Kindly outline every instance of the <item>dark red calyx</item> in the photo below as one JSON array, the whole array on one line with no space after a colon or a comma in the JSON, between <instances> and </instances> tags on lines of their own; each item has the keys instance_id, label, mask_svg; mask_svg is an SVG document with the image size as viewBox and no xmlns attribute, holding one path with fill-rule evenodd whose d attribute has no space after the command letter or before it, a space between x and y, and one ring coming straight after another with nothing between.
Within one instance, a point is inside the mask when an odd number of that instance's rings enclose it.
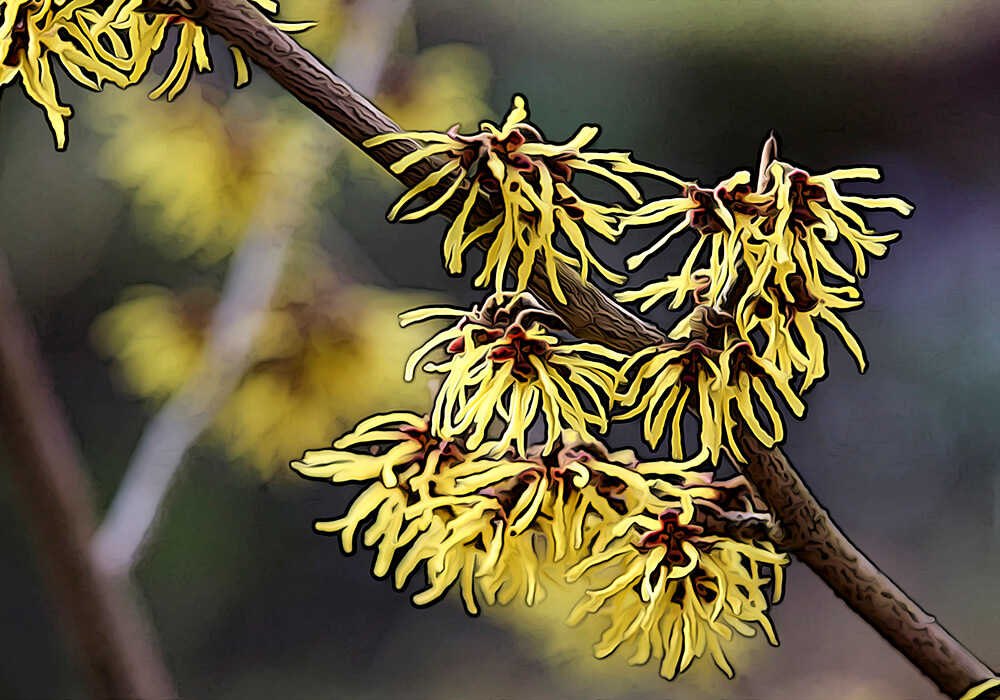
<instances>
[{"instance_id":1,"label":"dark red calyx","mask_svg":"<svg viewBox=\"0 0 1000 700\"><path fill-rule=\"evenodd\" d=\"M21 53L27 50L29 44L28 21L28 13L29 9L35 6L31 3L20 6L17 12L10 36L10 42L8 46L8 50L2 61L3 65L11 67L16 67L19 63Z\"/></svg>"},{"instance_id":2,"label":"dark red calyx","mask_svg":"<svg viewBox=\"0 0 1000 700\"><path fill-rule=\"evenodd\" d=\"M518 380L527 381L535 377L535 369L530 360L531 356L544 358L550 349L547 343L538 339L529 339L520 325L512 325L507 330L505 340L490 350L488 358L496 363L513 362L512 373Z\"/></svg>"},{"instance_id":3,"label":"dark red calyx","mask_svg":"<svg viewBox=\"0 0 1000 700\"><path fill-rule=\"evenodd\" d=\"M640 553L646 553L657 547L661 546L666 548L665 559L671 566L680 566L688 562L688 558L681 546L682 542L689 541L698 536L704 531L700 526L690 524L686 525L680 523L680 512L675 509L667 509L659 515L659 528L643 535L638 544L633 545Z\"/></svg>"},{"instance_id":4,"label":"dark red calyx","mask_svg":"<svg viewBox=\"0 0 1000 700\"><path fill-rule=\"evenodd\" d=\"M791 184L789 191L789 198L792 208L792 218L802 225L807 226L817 223L819 219L810 208L810 203L827 203L826 193L822 186L810 182L808 174L801 170L794 170L788 177Z\"/></svg>"}]
</instances>

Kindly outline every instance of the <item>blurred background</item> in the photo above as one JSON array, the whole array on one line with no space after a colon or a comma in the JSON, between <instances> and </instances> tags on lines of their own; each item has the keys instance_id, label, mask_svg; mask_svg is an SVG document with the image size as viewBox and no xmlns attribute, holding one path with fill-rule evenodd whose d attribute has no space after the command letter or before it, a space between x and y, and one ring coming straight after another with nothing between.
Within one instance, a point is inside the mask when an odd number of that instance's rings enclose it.
<instances>
[{"instance_id":1,"label":"blurred background","mask_svg":"<svg viewBox=\"0 0 1000 700\"><path fill-rule=\"evenodd\" d=\"M785 600L772 611L781 646L772 649L761 636L729 646L737 677L730 682L705 659L672 683L658 677L656 664L630 669L620 657L591 659L592 637L561 624L571 600L556 595L536 609L493 609L471 619L454 598L417 610L406 593L372 577L370 551L345 557L337 540L313 533L312 521L340 516L356 490L295 478L286 462L333 440L371 412L429 407L427 378L404 384L401 363L433 328L398 329L396 314L427 303L470 305L481 297L466 278L449 278L440 265L441 220L390 227L383 215L402 188L261 73L237 92L225 44L212 42L215 72L198 76L174 102L147 100L158 76L126 92L88 93L61 79L61 98L75 107L68 151L56 153L41 111L11 85L0 100L0 243L81 447L99 512L109 512L126 472L141 468L140 438L164 440L154 421L172 417L191 434L161 448L176 451L179 470L134 578L180 693L187 698L472 698L525 697L934 698L936 689L801 565L790 566ZM281 17L321 22L297 38L356 84L405 129L441 129L503 118L514 92L526 95L532 119L551 140L564 141L584 122L602 125L599 148L634 151L637 158L709 184L755 163L769 130L778 132L782 157L815 172L860 164L881 166L884 183L858 183L853 192L900 194L917 206L911 220L873 216L875 227L904 233L863 284L867 305L846 317L866 347L871 368L861 377L844 347L830 341L830 378L808 392L808 417L789 426L786 452L850 539L989 666L1000 667L1000 429L1000 16L994 3L977 0L701 2L526 0L285 0ZM53 616L18 498L0 468L0 697L85 697L88 689ZM652 228L598 249L615 268L659 233ZM676 269L688 239L633 276L628 287ZM109 520L126 539L132 526L124 509ZM160 55L152 73L165 73L170 57Z\"/></svg>"}]
</instances>

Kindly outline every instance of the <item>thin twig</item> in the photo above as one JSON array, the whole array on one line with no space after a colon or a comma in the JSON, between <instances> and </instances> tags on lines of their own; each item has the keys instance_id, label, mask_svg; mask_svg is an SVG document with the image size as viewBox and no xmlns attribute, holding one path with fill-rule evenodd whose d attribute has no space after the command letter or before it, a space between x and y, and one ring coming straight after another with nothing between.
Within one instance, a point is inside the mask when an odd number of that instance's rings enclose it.
<instances>
[{"instance_id":1,"label":"thin twig","mask_svg":"<svg viewBox=\"0 0 1000 700\"><path fill-rule=\"evenodd\" d=\"M210 424L247 369L252 349L280 276L286 252L292 237L291 226L274 231L254 227L248 231L243 243L234 256L224 288L209 325L200 367L147 423L110 507L93 539L93 556L99 567L108 575L125 576L131 571L157 522L162 504L190 447Z\"/></svg>"},{"instance_id":2,"label":"thin twig","mask_svg":"<svg viewBox=\"0 0 1000 700\"><path fill-rule=\"evenodd\" d=\"M206 332L206 343L199 370L195 372L147 424L114 500L93 541L94 557L104 572L124 576L135 566L156 525L162 505L192 444L208 428L249 367L253 347L280 280L287 252L298 229L311 225L305 218L301 197L308 197L326 177L328 167L341 151L341 141L332 141L296 174L296 190L302 194L297 198L285 188L272 188L270 196L262 201L230 266L225 285ZM374 90L389 58L398 28L409 7L409 3L390 0L372 0L356 4L338 52L337 65L367 90Z\"/></svg>"},{"instance_id":3,"label":"thin twig","mask_svg":"<svg viewBox=\"0 0 1000 700\"><path fill-rule=\"evenodd\" d=\"M765 448L742 423L735 430L740 449L749 459L743 470L786 531L788 549L815 571L840 597L953 699L982 681L994 677L994 673L953 638L861 554L840 531L804 485L781 450ZM273 27L258 10L237 0L194 0L183 8L164 0L152 0L149 9L184 14L240 47L279 84L385 168L415 149L415 144L401 139L373 150L364 148L363 142L375 135L400 132L394 123L291 38ZM531 287L534 293L558 310L574 334L584 339L599 341L627 353L665 342L663 331L635 317L593 286L583 284L566 264L557 271L569 303L555 304L544 268L536 263ZM426 177L429 164L418 165L397 177L409 187Z\"/></svg>"},{"instance_id":4,"label":"thin twig","mask_svg":"<svg viewBox=\"0 0 1000 700\"><path fill-rule=\"evenodd\" d=\"M78 448L41 357L35 332L16 303L16 294L4 256L0 252L0 432L8 457L8 468L26 510L55 604L82 660L94 695L101 698L176 698L170 678L137 600L125 583L102 575L89 555L89 539L97 519L90 499L92 486L78 459Z\"/></svg>"}]
</instances>

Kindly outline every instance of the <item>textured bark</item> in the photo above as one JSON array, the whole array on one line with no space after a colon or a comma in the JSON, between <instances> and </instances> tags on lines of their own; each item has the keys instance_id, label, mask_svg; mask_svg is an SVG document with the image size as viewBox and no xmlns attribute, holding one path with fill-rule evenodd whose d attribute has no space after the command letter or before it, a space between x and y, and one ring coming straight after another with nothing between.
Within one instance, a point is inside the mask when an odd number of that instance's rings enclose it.
<instances>
[{"instance_id":1,"label":"textured bark","mask_svg":"<svg viewBox=\"0 0 1000 700\"><path fill-rule=\"evenodd\" d=\"M5 261L0 254L0 438L7 454L9 472L25 509L38 546L43 570L57 609L82 659L95 698L160 698L177 697L136 600L123 582L103 577L89 556L89 541L97 521L89 500L90 484L77 459L75 442L45 369L41 363L35 335L17 305Z\"/></svg>"},{"instance_id":2,"label":"textured bark","mask_svg":"<svg viewBox=\"0 0 1000 700\"><path fill-rule=\"evenodd\" d=\"M633 315L596 287L584 283L576 270L564 262L558 261L556 267L560 286L566 298L566 305L556 299L551 287L543 261L536 259L529 284L531 291L559 314L569 327L572 333L581 339L600 343L624 353L632 354L651 345L669 342L665 333L657 327Z\"/></svg>"},{"instance_id":3,"label":"textured bark","mask_svg":"<svg viewBox=\"0 0 1000 700\"><path fill-rule=\"evenodd\" d=\"M970 687L993 676L993 672L966 649L929 615L925 612L853 545L811 494L781 450L764 448L745 426L737 432L738 447L749 459L741 468L748 480L752 482L786 532L782 545L820 576L849 607L860 615L950 697L958 698ZM997 696L984 694L983 699Z\"/></svg>"},{"instance_id":4,"label":"textured bark","mask_svg":"<svg viewBox=\"0 0 1000 700\"><path fill-rule=\"evenodd\" d=\"M736 431L740 448L750 459L744 470L785 531L781 543L821 577L850 606L950 696L957 698L970 688L994 674L908 598L846 539L805 487L781 451L762 447L743 425ZM255 9L236 0L195 0L188 11L159 0L153 9L185 14L239 46L281 85L385 168L416 147L412 142L400 141L366 150L361 143L373 135L398 132L399 128L290 38L267 24L266 19ZM568 303L564 306L555 300L542 265L536 263L530 290L559 312L575 335L630 353L667 341L663 331L637 318L594 287L582 283L578 274L566 264L560 264L558 275ZM422 180L433 167L428 164L395 176L408 187ZM456 213L454 204L440 212L450 218ZM442 192L445 182L428 195ZM991 691L981 698L995 697Z\"/></svg>"},{"instance_id":5,"label":"textured bark","mask_svg":"<svg viewBox=\"0 0 1000 700\"><path fill-rule=\"evenodd\" d=\"M709 534L727 537L731 539L744 540L768 541L774 544L779 550L787 550L785 544L787 537L780 523L769 517L760 517L737 512L733 513L718 514L705 509L700 509L695 512L693 521L704 529Z\"/></svg>"}]
</instances>

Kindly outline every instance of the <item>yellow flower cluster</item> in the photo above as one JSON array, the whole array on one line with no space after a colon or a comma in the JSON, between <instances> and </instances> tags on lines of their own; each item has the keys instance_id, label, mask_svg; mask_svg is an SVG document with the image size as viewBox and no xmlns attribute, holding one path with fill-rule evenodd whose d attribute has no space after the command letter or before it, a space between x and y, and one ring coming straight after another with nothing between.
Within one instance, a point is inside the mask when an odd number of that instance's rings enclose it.
<instances>
[{"instance_id":1,"label":"yellow flower cluster","mask_svg":"<svg viewBox=\"0 0 1000 700\"><path fill-rule=\"evenodd\" d=\"M288 206L287 191L299 187L299 199L294 206L307 218L312 217L314 206L309 199L309 168L313 167L318 138L296 120L285 114L279 101L266 103L247 93L233 93L223 99L219 90L205 83L191 84L185 98L169 105L151 102L136 91L102 95L88 112L93 128L106 136L99 163L100 173L131 193L137 232L172 260L193 257L201 264L214 264L238 249L249 226L281 221L281 206Z\"/></svg>"},{"instance_id":2,"label":"yellow flower cluster","mask_svg":"<svg viewBox=\"0 0 1000 700\"><path fill-rule=\"evenodd\" d=\"M773 585L772 602L778 602L782 588L782 569L788 562L788 555L776 553L770 545L745 542L705 533L702 527L692 523L693 510L665 509L654 527L651 521L637 542L634 536L625 537L588 557L568 572L567 577L571 581L593 568L600 569L611 581L598 590L590 591L572 612L568 621L571 625L604 607L609 626L594 651L600 659L610 654L622 644L635 643L636 650L629 664L645 664L653 655L661 657L660 675L670 680L707 651L729 677L734 675L723 651L722 642L732 640L734 631L750 638L757 633L751 622L761 626L773 646L778 643L767 614L769 606L767 589ZM764 571L773 571L773 578Z\"/></svg>"},{"instance_id":3,"label":"yellow flower cluster","mask_svg":"<svg viewBox=\"0 0 1000 700\"><path fill-rule=\"evenodd\" d=\"M646 225L685 213L684 218L647 250L629 260L629 268L635 268L679 233L690 228L699 238L677 274L638 290L618 293L621 301L643 300L642 311L666 298L671 308L678 308L690 297L697 303L722 308L733 315L741 337L748 338L759 329L765 341L754 352L784 374L802 376L799 394L825 375L825 345L815 326L817 321L827 322L840 336L864 371L865 359L859 342L835 312L862 305L858 280L867 273L867 257L881 257L899 233L879 234L869 228L859 209L891 209L906 217L913 207L898 197L862 197L841 194L836 187L845 180L882 178L877 168L848 168L814 176L779 159L763 163L764 172L756 190L750 188L751 174L743 170L710 190L689 184L681 197L653 202L638 211L636 218ZM834 257L831 247L844 240L854 255L853 274ZM842 285L832 286L826 279L841 279ZM702 252L709 246L706 262Z\"/></svg>"},{"instance_id":4,"label":"yellow flower cluster","mask_svg":"<svg viewBox=\"0 0 1000 700\"><path fill-rule=\"evenodd\" d=\"M643 434L652 449L658 447L669 425L671 437L671 457L676 460L684 460L682 420L689 405L698 409L701 449L688 462L696 465L708 460L717 465L724 444L737 460L745 461L732 434L736 424L731 408L742 418L763 445L770 447L784 439L783 421L771 398L765 380L769 379L796 415L801 417L806 409L790 384L791 377L768 359L757 355L750 342L744 339L730 316L702 305L696 307L678 327L685 330L683 345L653 346L633 355L623 367L622 376L630 385L618 398L625 405L634 407L616 418L624 420L644 413ZM763 407L770 430L762 422L755 405Z\"/></svg>"},{"instance_id":5,"label":"yellow flower cluster","mask_svg":"<svg viewBox=\"0 0 1000 700\"><path fill-rule=\"evenodd\" d=\"M437 601L456 580L467 611L479 613L478 596L490 605L522 598L529 606L544 597L543 579L571 581L613 575L612 583L589 591L571 615L571 624L609 604L615 620L597 649L602 657L621 644L636 640L641 649L632 660L643 664L653 653L664 657L660 672L669 679L708 649L720 667L731 675L720 645L735 632L751 637L756 622L776 644L767 614L768 604L764 591L773 582L765 567L773 571L774 600L781 592L781 570L788 560L769 544L751 544L708 533L692 521L698 513L721 512L735 504L744 516L751 499L732 483L714 483L707 475L667 462L650 467L662 477L647 479L631 451L610 453L600 444L580 440L579 434L562 433L558 448L545 456L538 448L526 456L496 459L467 453L462 440L437 437L430 419L406 412L371 417L328 449L308 452L291 466L308 478L368 484L340 520L316 522L319 531L339 534L345 550L351 554L360 525L371 520L362 541L377 551L373 570L376 577L387 577L395 559L394 585L401 590L418 566L425 564L427 587L413 597L418 606Z\"/></svg>"},{"instance_id":6,"label":"yellow flower cluster","mask_svg":"<svg viewBox=\"0 0 1000 700\"><path fill-rule=\"evenodd\" d=\"M211 70L205 30L180 15L146 13L140 0L117 0L107 3L90 0L0 0L0 88L20 76L28 96L43 108L60 150L66 146L66 122L73 110L59 102L52 61L57 58L74 82L94 90L100 90L106 81L124 87L137 83L147 71L152 57L165 43L171 26L179 29L173 64L159 87L150 96L155 98L165 93L172 100L186 85L194 67L200 72ZM240 50L232 46L238 86L249 82L249 66ZM277 4L272 0L254 0L260 8L271 13L277 13ZM311 23L276 24L287 32L307 29Z\"/></svg>"},{"instance_id":7,"label":"yellow flower cluster","mask_svg":"<svg viewBox=\"0 0 1000 700\"><path fill-rule=\"evenodd\" d=\"M437 335L410 356L405 375L410 381L418 364L431 350L445 344L449 359L442 363L425 365L424 370L446 374L432 413L435 432L450 439L463 434L471 451L480 448L496 418L506 426L500 439L489 445L489 454L502 454L515 444L519 455L525 455L527 434L541 413L546 423L545 449L553 448L562 430L573 430L590 439L590 425L602 432L607 431L610 405L618 380L618 365L626 356L596 343L566 343L552 332L565 329L560 318L540 305L530 294L496 294L481 308L470 312L436 308L418 310L402 316L404 324L437 316L461 316L456 324Z\"/></svg>"},{"instance_id":8,"label":"yellow flower cluster","mask_svg":"<svg viewBox=\"0 0 1000 700\"><path fill-rule=\"evenodd\" d=\"M565 144L548 144L538 129L525 121L528 114L524 98L518 95L501 127L484 121L478 134L461 135L455 126L446 133L414 132L381 135L364 142L368 148L400 140L415 140L426 144L394 163L391 170L398 175L425 161L431 172L399 199L388 213L388 220L417 221L458 202L453 221L444 239L443 250L448 272L462 273L464 253L480 239L489 240L484 266L474 281L475 287L487 287L492 277L494 290L505 291L505 278L516 262L516 293L525 290L536 260L544 264L557 299L566 303L556 272L557 260L576 265L586 280L591 266L607 279L620 284L626 279L605 267L591 252L584 233L588 230L614 242L632 222L634 211L619 205L604 205L585 199L571 187L573 176L582 172L607 180L622 190L637 206L643 203L641 192L626 176L645 175L683 184L668 173L634 162L630 153L583 151L600 134L596 126L584 126ZM401 213L417 196L435 194L431 203L407 213ZM563 232L576 256L568 255L554 247L557 232ZM480 219L479 203L486 202L495 214L484 221Z\"/></svg>"}]
</instances>

